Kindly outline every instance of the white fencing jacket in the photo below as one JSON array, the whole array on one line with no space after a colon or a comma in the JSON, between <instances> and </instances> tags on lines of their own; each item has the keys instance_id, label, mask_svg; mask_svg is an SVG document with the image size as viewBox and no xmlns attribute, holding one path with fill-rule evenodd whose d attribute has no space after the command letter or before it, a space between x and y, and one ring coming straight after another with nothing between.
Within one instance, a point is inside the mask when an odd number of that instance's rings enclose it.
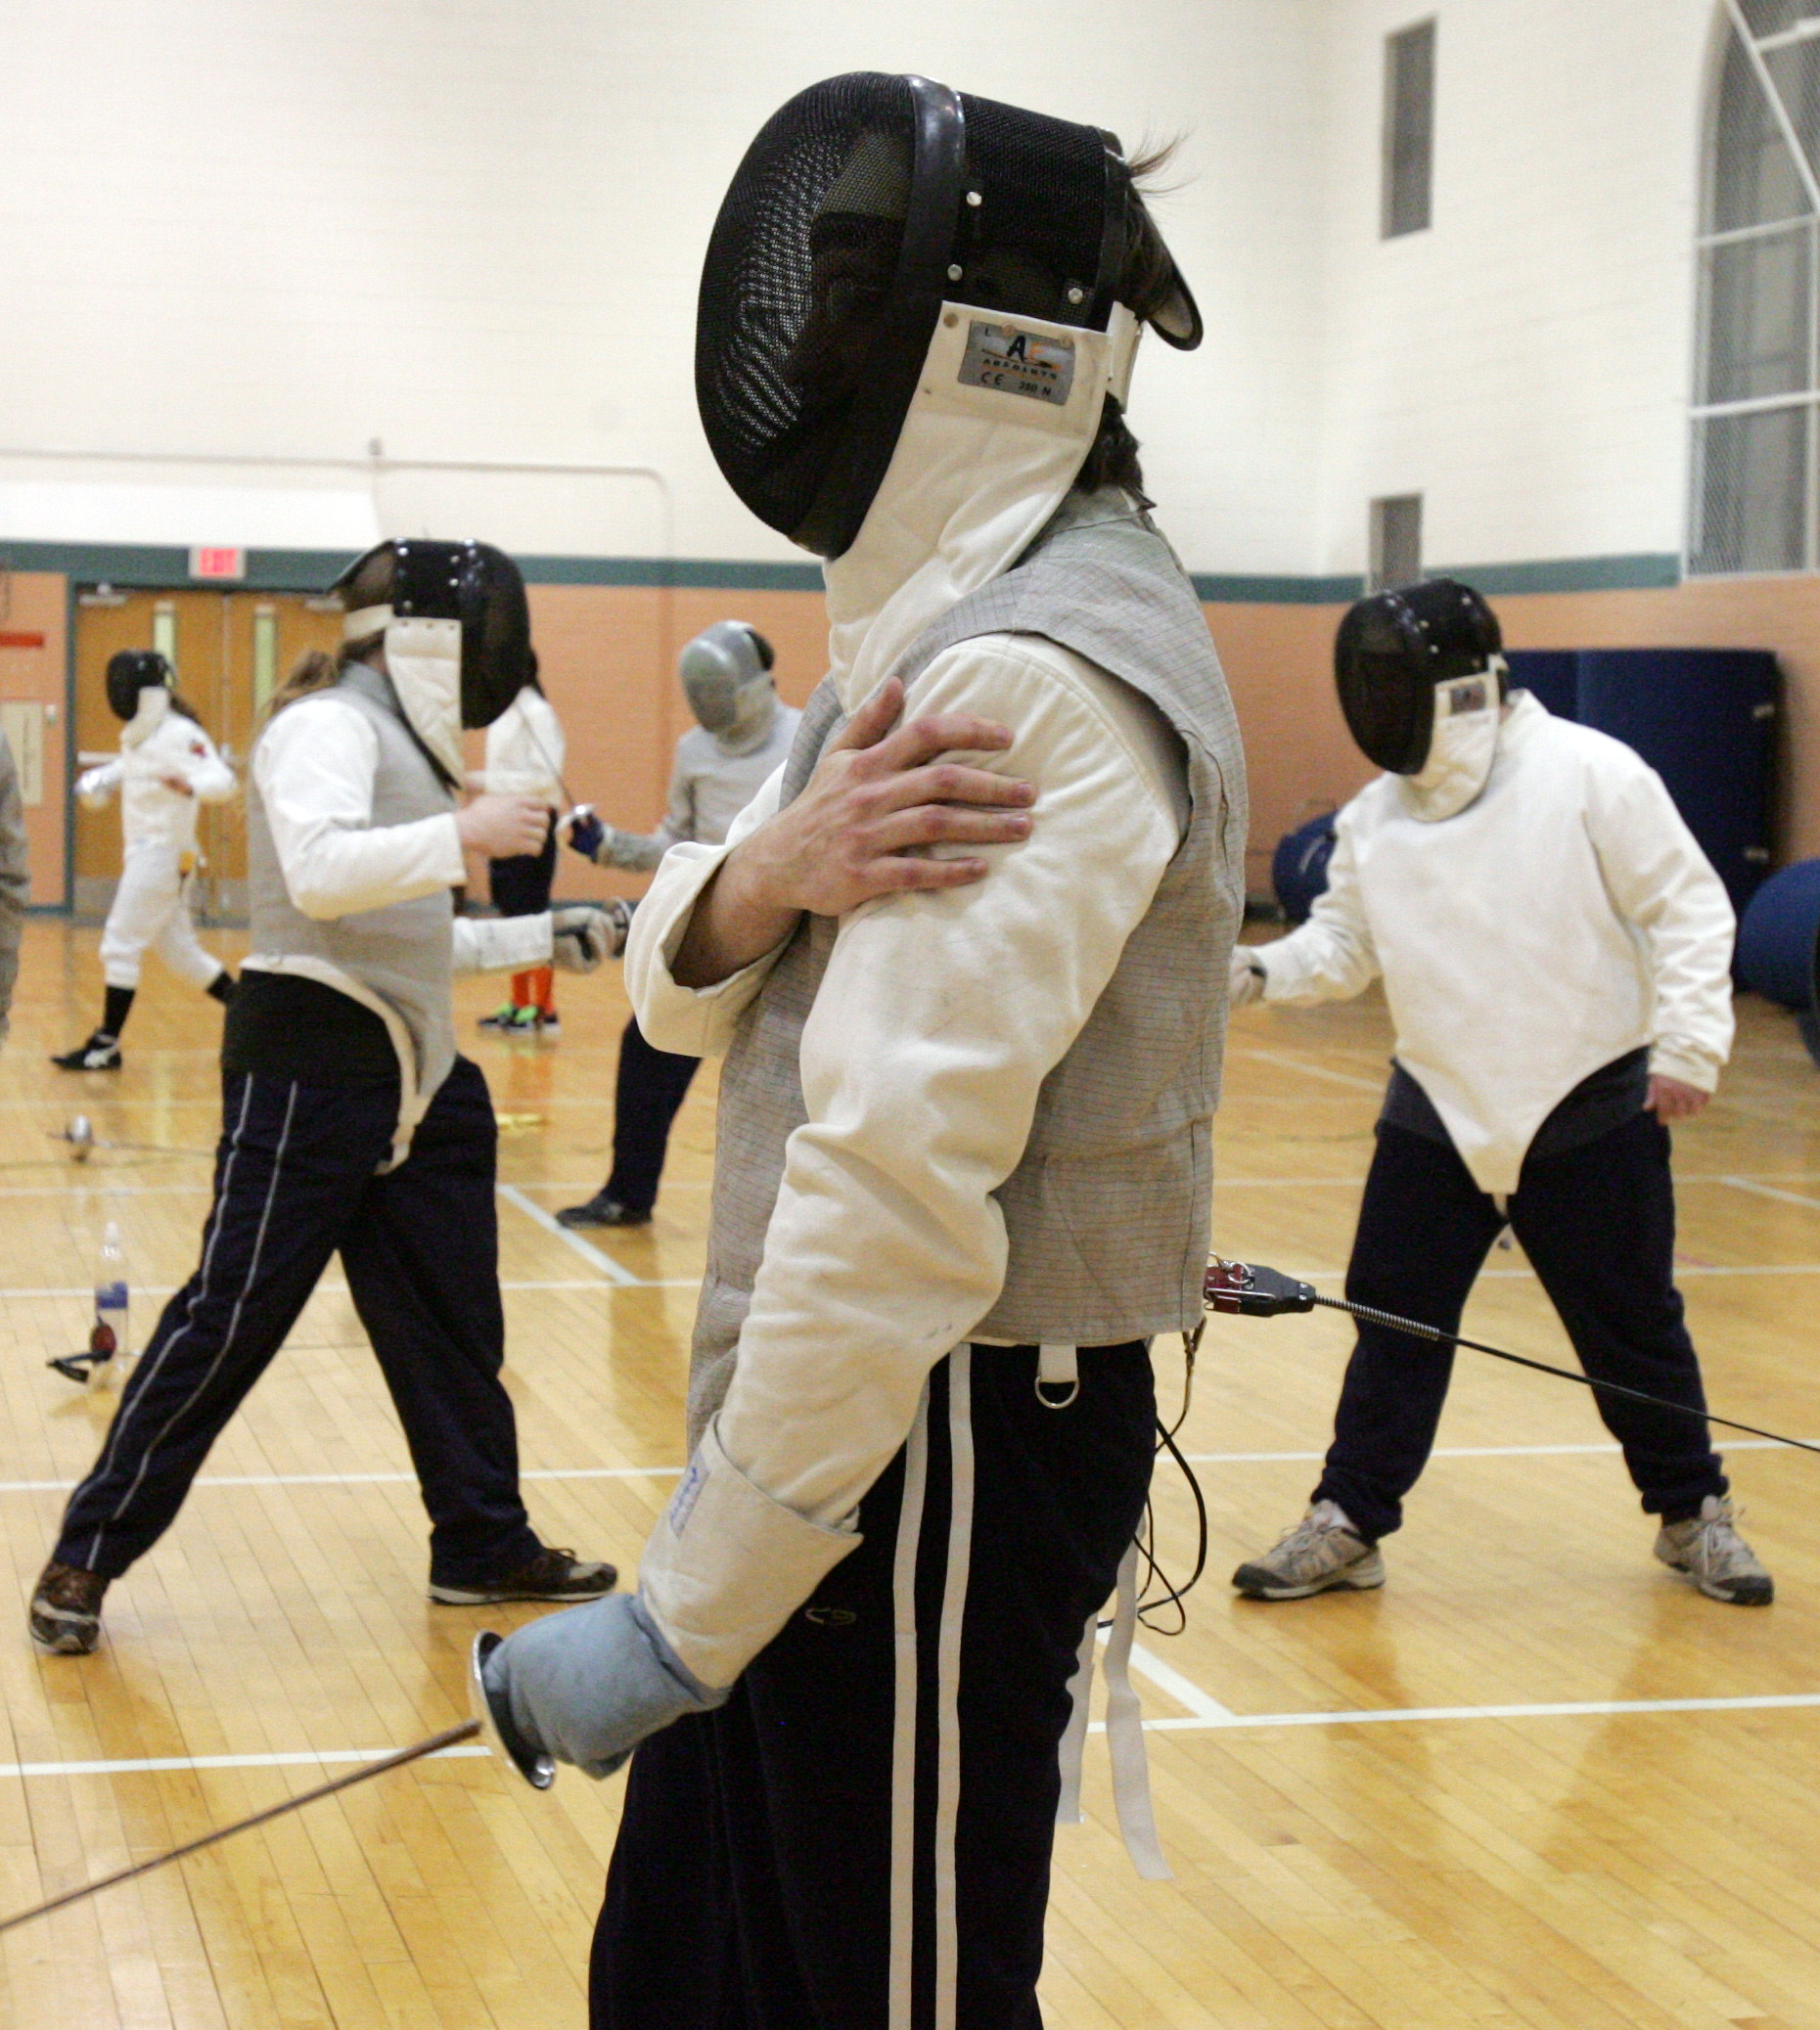
<instances>
[{"instance_id":1,"label":"white fencing jacket","mask_svg":"<svg viewBox=\"0 0 1820 2030\"><path fill-rule=\"evenodd\" d=\"M307 916L325 920L369 911L464 883L467 872L453 811L404 825L374 827L371 820L380 743L361 709L323 691L288 706L271 721L254 748L252 769L291 900ZM452 958L457 971L513 970L550 962L553 919L546 913L510 919L454 918Z\"/></svg>"},{"instance_id":2,"label":"white fencing jacket","mask_svg":"<svg viewBox=\"0 0 1820 2030\"><path fill-rule=\"evenodd\" d=\"M567 760L565 736L553 706L535 686L524 685L503 714L487 727L485 735L485 764L478 783L487 793L534 796L543 799L554 809L561 809L565 800L560 781Z\"/></svg>"},{"instance_id":3,"label":"white fencing jacket","mask_svg":"<svg viewBox=\"0 0 1820 2030\"><path fill-rule=\"evenodd\" d=\"M842 919L800 1053L808 1123L793 1136L732 1382L704 1451L738 1482L739 1526L678 1535L661 1519L645 1557L666 1596L692 1600L690 1632L666 1621L655 1588L647 1602L685 1662L708 1684L726 1684L848 1548L854 1509L908 1435L928 1375L992 1307L1004 1281L1008 1241L993 1192L1024 1151L1042 1080L1082 1029L1177 848L1189 816L1184 762L1160 714L1103 671L1043 639L990 635L938 654L910 688L906 715L963 710L1009 724L1015 744L979 764L1039 787L1028 839L982 849L990 874L962 889L880 898ZM1068 412L966 387L939 348L966 338L939 332L890 469L853 548L827 568L832 680L851 712L929 623L1016 562L1067 494L1100 415L1106 373L1085 361ZM659 1048L697 1056L721 1053L772 962L768 958L702 992L679 987L669 971L698 897L729 850L777 810L775 775L719 848L680 842L667 853L631 926L625 977L643 1031Z\"/></svg>"},{"instance_id":4,"label":"white fencing jacket","mask_svg":"<svg viewBox=\"0 0 1820 2030\"><path fill-rule=\"evenodd\" d=\"M1395 1057L1432 1101L1476 1181L1490 1194L1514 1192L1526 1149L1547 1114L1584 1076L1645 1045L1653 1072L1713 1091L1735 1032L1729 972L1736 925L1727 894L1657 775L1629 745L1552 715L1528 693L1513 693L1487 786L1467 809L1438 823L1419 820L1401 777L1382 775L1340 811L1328 885L1304 926L1259 950L1266 1002L1303 1004L1356 995L1382 972L1395 1033Z\"/></svg>"},{"instance_id":5,"label":"white fencing jacket","mask_svg":"<svg viewBox=\"0 0 1820 2030\"><path fill-rule=\"evenodd\" d=\"M93 809L104 805L115 788L120 790L124 847L128 854L148 848L169 849L177 859L195 852L200 805L223 802L234 795L239 784L202 725L167 706L150 726L137 717L122 728L120 756L84 772L76 786L81 799ZM189 796L166 787L166 777L189 783Z\"/></svg>"}]
</instances>

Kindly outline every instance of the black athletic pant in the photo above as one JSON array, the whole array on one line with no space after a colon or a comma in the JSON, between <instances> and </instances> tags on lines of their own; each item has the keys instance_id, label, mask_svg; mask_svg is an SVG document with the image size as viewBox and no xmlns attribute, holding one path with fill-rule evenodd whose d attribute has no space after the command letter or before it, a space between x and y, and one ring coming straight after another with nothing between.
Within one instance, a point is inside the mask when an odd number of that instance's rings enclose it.
<instances>
[{"instance_id":1,"label":"black athletic pant","mask_svg":"<svg viewBox=\"0 0 1820 2030\"><path fill-rule=\"evenodd\" d=\"M1034 1348L964 1347L935 1370L915 1433L861 1505L862 1542L743 1675L724 1708L673 1724L635 1754L591 1962L592 2030L1033 2030L1069 1690L1086 1620L1106 1602L1140 1518L1153 1466L1155 1398L1145 1346L1082 1349L1078 1398L1058 1412L1037 1403Z\"/></svg>"},{"instance_id":2,"label":"black athletic pant","mask_svg":"<svg viewBox=\"0 0 1820 2030\"><path fill-rule=\"evenodd\" d=\"M112 1578L123 1573L168 1528L217 1434L277 1353L337 1249L403 1426L432 1521L431 1580L471 1585L518 1568L538 1551L519 1494L515 1412L498 1376L504 1359L494 1188L496 1129L485 1082L476 1065L459 1059L419 1126L407 1161L387 1176L374 1175L389 1149L397 1117L397 1081L310 1086L266 1075L225 1074L223 1127L200 1267L166 1307L125 1388L97 1466L70 1498L55 1556Z\"/></svg>"},{"instance_id":3,"label":"black athletic pant","mask_svg":"<svg viewBox=\"0 0 1820 2030\"><path fill-rule=\"evenodd\" d=\"M1508 1205L1511 1224L1565 1326L1586 1374L1701 1409L1706 1406L1700 1372L1673 1279L1674 1212L1667 1130L1647 1111L1593 1141L1524 1165ZM1503 1223L1490 1196L1478 1188L1452 1146L1381 1122L1346 1282L1348 1299L1456 1331L1473 1284ZM1361 1325L1336 1418L1336 1434L1314 1498L1335 1500L1369 1540L1400 1527L1403 1500L1428 1462L1452 1373L1453 1352L1370 1325ZM1706 1495L1724 1495L1728 1485L1703 1421L1593 1391L1600 1416L1620 1446L1645 1511L1674 1522L1698 1514Z\"/></svg>"},{"instance_id":4,"label":"black athletic pant","mask_svg":"<svg viewBox=\"0 0 1820 2030\"><path fill-rule=\"evenodd\" d=\"M492 904L503 918L541 914L550 907L557 854L555 816L551 814L543 846L538 853L489 860L489 891Z\"/></svg>"},{"instance_id":5,"label":"black athletic pant","mask_svg":"<svg viewBox=\"0 0 1820 2030\"><path fill-rule=\"evenodd\" d=\"M622 1034L616 1077L614 1164L602 1195L639 1212L649 1212L655 1202L666 1154L668 1132L701 1060L656 1049L643 1036L634 1015Z\"/></svg>"}]
</instances>

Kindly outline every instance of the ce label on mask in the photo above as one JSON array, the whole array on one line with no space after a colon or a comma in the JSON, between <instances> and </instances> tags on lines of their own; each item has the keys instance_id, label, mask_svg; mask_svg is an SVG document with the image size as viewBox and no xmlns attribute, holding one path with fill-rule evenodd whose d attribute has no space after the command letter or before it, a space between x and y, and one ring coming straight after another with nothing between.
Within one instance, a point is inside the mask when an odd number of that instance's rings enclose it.
<instances>
[{"instance_id":1,"label":"ce label on mask","mask_svg":"<svg viewBox=\"0 0 1820 2030\"><path fill-rule=\"evenodd\" d=\"M969 338L958 378L960 383L1066 406L1074 376L1075 348L1072 340L1036 335L1012 325L971 320Z\"/></svg>"}]
</instances>

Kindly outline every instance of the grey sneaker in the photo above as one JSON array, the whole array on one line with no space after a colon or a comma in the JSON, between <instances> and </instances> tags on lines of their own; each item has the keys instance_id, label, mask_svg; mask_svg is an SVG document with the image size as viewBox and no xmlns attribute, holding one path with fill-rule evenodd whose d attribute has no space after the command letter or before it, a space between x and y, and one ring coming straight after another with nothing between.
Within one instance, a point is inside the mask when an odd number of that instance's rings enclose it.
<instances>
[{"instance_id":1,"label":"grey sneaker","mask_svg":"<svg viewBox=\"0 0 1820 2030\"><path fill-rule=\"evenodd\" d=\"M100 1640L100 1617L103 1599L111 1582L106 1577L51 1559L39 1577L29 1608L29 1627L32 1638L44 1648L58 1654L86 1654L95 1651Z\"/></svg>"},{"instance_id":2,"label":"grey sneaker","mask_svg":"<svg viewBox=\"0 0 1820 2030\"><path fill-rule=\"evenodd\" d=\"M1313 1505L1301 1521L1284 1535L1270 1552L1238 1567L1231 1582L1247 1598L1281 1601L1304 1598L1331 1589L1371 1590L1385 1584L1385 1568L1380 1551L1360 1538L1337 1505L1326 1500Z\"/></svg>"},{"instance_id":3,"label":"grey sneaker","mask_svg":"<svg viewBox=\"0 0 1820 2030\"><path fill-rule=\"evenodd\" d=\"M571 1602L594 1599L612 1592L617 1581L617 1568L607 1562L578 1559L571 1550L543 1547L528 1563L492 1581L461 1586L431 1580L428 1597L436 1603L455 1605L489 1604L520 1601Z\"/></svg>"},{"instance_id":4,"label":"grey sneaker","mask_svg":"<svg viewBox=\"0 0 1820 2030\"><path fill-rule=\"evenodd\" d=\"M1770 1603L1774 1597L1774 1581L1735 1527L1731 1499L1708 1495L1698 1517L1661 1526L1653 1553L1664 1564L1691 1577L1704 1595L1728 1603L1754 1605Z\"/></svg>"}]
</instances>

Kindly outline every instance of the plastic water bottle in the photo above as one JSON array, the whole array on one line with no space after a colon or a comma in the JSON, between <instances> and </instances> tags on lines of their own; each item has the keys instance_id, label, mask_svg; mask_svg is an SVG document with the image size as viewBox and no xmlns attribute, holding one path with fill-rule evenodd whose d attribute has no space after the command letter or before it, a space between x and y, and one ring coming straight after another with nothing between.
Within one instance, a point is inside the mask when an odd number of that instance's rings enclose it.
<instances>
[{"instance_id":1,"label":"plastic water bottle","mask_svg":"<svg viewBox=\"0 0 1820 2030\"><path fill-rule=\"evenodd\" d=\"M105 1228L98 1265L94 1296L95 1317L90 1338L91 1363L87 1378L91 1387L105 1386L114 1379L123 1379L130 1365L129 1299L123 1252L118 1225L111 1220Z\"/></svg>"}]
</instances>

